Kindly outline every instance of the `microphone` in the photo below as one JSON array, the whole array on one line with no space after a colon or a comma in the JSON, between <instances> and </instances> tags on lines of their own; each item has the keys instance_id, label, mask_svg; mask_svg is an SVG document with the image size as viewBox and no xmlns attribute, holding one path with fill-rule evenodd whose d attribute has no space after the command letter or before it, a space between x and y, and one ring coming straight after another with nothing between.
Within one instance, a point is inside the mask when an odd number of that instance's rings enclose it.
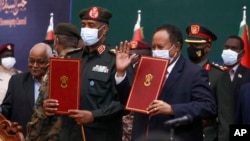
<instances>
[{"instance_id":1,"label":"microphone","mask_svg":"<svg viewBox=\"0 0 250 141\"><path fill-rule=\"evenodd\" d=\"M177 126L185 124L189 124L192 123L193 119L194 118L190 115L185 115L185 116L178 118L173 119L165 121L164 124L170 126L170 127Z\"/></svg>"}]
</instances>

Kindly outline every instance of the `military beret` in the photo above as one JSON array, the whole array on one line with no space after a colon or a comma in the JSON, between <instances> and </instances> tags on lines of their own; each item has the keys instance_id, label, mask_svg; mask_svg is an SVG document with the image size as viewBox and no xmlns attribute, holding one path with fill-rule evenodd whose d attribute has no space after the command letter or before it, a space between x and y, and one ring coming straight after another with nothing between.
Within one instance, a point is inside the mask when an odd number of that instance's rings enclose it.
<instances>
[{"instance_id":1,"label":"military beret","mask_svg":"<svg viewBox=\"0 0 250 141\"><path fill-rule=\"evenodd\" d=\"M109 20L112 16L112 13L107 9L100 7L95 6L85 9L81 10L79 14L80 19L85 20L92 20L99 21L104 23L109 24Z\"/></svg>"},{"instance_id":2,"label":"military beret","mask_svg":"<svg viewBox=\"0 0 250 141\"><path fill-rule=\"evenodd\" d=\"M195 24L193 24L191 25L186 28L186 32L188 35L186 40L185 41L185 42L192 43L202 43L211 42L217 40L217 36L212 32L206 28L201 26L202 25Z\"/></svg>"},{"instance_id":3,"label":"military beret","mask_svg":"<svg viewBox=\"0 0 250 141\"><path fill-rule=\"evenodd\" d=\"M130 50L141 49L149 49L150 51L151 47L148 45L149 44L144 41L140 41L132 40L131 42L130 40L131 46Z\"/></svg>"},{"instance_id":4,"label":"military beret","mask_svg":"<svg viewBox=\"0 0 250 141\"><path fill-rule=\"evenodd\" d=\"M14 52L14 44L12 43L8 43L0 45L0 54L5 51L10 51Z\"/></svg>"},{"instance_id":5,"label":"military beret","mask_svg":"<svg viewBox=\"0 0 250 141\"><path fill-rule=\"evenodd\" d=\"M72 24L68 23L60 23L56 25L54 32L54 34L66 35L71 37L75 37L79 39L81 38L80 33L76 27Z\"/></svg>"}]
</instances>

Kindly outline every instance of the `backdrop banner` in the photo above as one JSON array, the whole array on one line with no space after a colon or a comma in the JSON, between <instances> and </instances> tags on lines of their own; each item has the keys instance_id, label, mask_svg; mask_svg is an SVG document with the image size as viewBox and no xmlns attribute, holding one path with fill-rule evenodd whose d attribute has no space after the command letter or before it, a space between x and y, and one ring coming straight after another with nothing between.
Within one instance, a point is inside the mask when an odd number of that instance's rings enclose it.
<instances>
[{"instance_id":1,"label":"backdrop banner","mask_svg":"<svg viewBox=\"0 0 250 141\"><path fill-rule=\"evenodd\" d=\"M60 22L70 22L71 4L71 0L43 0L39 1L35 0L0 0L0 45L5 43L10 42L15 44L15 56L17 60L15 67L23 71L28 70L27 66L27 62L29 51L33 45L41 41L45 40L46 35L48 26L50 21L50 13L53 13L54 17L54 25Z\"/></svg>"}]
</instances>

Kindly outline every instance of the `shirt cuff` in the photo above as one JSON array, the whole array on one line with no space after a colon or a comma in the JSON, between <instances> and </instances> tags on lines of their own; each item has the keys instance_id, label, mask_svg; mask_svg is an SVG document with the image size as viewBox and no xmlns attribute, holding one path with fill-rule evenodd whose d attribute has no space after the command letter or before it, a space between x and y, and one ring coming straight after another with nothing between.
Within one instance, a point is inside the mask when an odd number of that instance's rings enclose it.
<instances>
[{"instance_id":1,"label":"shirt cuff","mask_svg":"<svg viewBox=\"0 0 250 141\"><path fill-rule=\"evenodd\" d=\"M116 85L120 84L125 78L126 76L126 72L125 75L122 77L117 77L117 73L116 72L115 77Z\"/></svg>"}]
</instances>

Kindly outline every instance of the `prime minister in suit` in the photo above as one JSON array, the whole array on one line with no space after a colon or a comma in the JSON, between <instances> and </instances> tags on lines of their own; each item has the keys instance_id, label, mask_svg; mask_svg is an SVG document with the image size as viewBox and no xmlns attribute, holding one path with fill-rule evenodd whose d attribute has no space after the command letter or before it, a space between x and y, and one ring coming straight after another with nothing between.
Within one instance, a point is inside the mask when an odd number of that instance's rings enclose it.
<instances>
[{"instance_id":1,"label":"prime minister in suit","mask_svg":"<svg viewBox=\"0 0 250 141\"><path fill-rule=\"evenodd\" d=\"M10 79L7 92L5 97L1 106L2 112L3 115L8 119L14 122L18 122L22 127L24 135L26 135L26 125L28 121L30 121L33 111L34 104L38 94L43 75L44 75L47 69L49 61L49 58L52 57L52 51L49 45L48 45L44 43L37 43L30 51L28 62L29 72L20 73L20 74L13 75Z\"/></svg>"},{"instance_id":2,"label":"prime minister in suit","mask_svg":"<svg viewBox=\"0 0 250 141\"><path fill-rule=\"evenodd\" d=\"M174 133L172 137L175 137L182 141L201 141L203 132L202 119L210 118L215 117L216 113L216 108L215 99L211 92L208 82L208 75L206 71L202 68L192 63L184 58L181 54L181 50L183 42L182 32L176 27L172 25L167 24L157 28L153 36L152 42L153 56L156 57L165 58L170 60L170 64L167 69L167 79L159 96L158 100L154 100L149 106L148 109L149 115L139 113L135 113L132 135L132 140L134 141L140 136L145 136L149 135L154 132L159 131L167 133L170 133L170 126L164 125L164 122L173 119L182 117L186 115L189 115L188 123L175 127L173 124Z\"/></svg>"}]
</instances>

